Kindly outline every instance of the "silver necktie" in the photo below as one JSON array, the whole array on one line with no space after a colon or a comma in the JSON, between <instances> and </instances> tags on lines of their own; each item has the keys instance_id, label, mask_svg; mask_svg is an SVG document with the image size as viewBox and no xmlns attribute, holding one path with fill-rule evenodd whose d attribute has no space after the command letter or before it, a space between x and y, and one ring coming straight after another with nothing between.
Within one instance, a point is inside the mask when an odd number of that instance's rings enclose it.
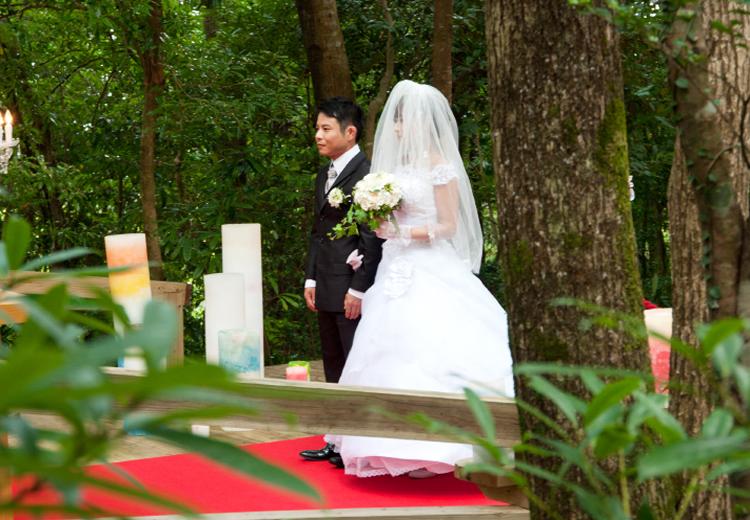
<instances>
[{"instance_id":1,"label":"silver necktie","mask_svg":"<svg viewBox=\"0 0 750 520\"><path fill-rule=\"evenodd\" d=\"M325 186L325 192L327 193L331 188L334 183L337 176L337 173L334 167L333 163L331 163L328 170L327 175L327 180Z\"/></svg>"}]
</instances>

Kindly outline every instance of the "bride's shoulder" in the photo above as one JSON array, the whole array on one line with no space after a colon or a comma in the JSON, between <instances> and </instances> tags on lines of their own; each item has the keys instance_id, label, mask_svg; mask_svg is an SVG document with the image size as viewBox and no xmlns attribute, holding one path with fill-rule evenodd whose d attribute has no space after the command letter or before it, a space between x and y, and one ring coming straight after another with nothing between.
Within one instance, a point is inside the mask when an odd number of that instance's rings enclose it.
<instances>
[{"instance_id":1,"label":"bride's shoulder","mask_svg":"<svg viewBox=\"0 0 750 520\"><path fill-rule=\"evenodd\" d=\"M430 173L430 176L434 184L438 185L445 184L459 177L455 166L443 160L439 162L433 163Z\"/></svg>"}]
</instances>

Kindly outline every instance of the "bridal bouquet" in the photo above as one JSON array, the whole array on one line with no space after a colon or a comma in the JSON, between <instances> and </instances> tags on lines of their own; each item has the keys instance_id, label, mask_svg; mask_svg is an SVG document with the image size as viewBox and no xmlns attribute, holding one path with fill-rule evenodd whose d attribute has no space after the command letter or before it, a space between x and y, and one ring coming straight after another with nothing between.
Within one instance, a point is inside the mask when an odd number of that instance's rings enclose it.
<instances>
[{"instance_id":1,"label":"bridal bouquet","mask_svg":"<svg viewBox=\"0 0 750 520\"><path fill-rule=\"evenodd\" d=\"M353 202L344 218L332 229L331 238L341 238L347 236L353 236L358 234L358 225L366 225L372 230L377 229L381 221L390 217L391 213L399 207L402 198L402 194L392 173L376 172L367 175L354 186L352 194ZM333 207L337 207L348 197L340 193L334 193L334 189L329 194L329 202Z\"/></svg>"}]
</instances>

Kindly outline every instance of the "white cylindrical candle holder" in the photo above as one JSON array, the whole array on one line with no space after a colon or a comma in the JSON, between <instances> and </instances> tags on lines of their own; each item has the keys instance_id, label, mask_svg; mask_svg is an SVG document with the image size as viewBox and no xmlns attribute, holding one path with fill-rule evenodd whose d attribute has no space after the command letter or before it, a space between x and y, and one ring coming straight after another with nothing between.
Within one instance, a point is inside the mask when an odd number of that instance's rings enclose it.
<instances>
[{"instance_id":1,"label":"white cylindrical candle holder","mask_svg":"<svg viewBox=\"0 0 750 520\"><path fill-rule=\"evenodd\" d=\"M245 315L244 294L244 278L242 274L236 273L217 273L204 275L205 293L205 346L207 363L219 364L219 331L227 329L239 329L244 328Z\"/></svg>"},{"instance_id":2,"label":"white cylindrical candle holder","mask_svg":"<svg viewBox=\"0 0 750 520\"><path fill-rule=\"evenodd\" d=\"M245 375L254 378L262 378L262 343L256 332L249 329L221 329L218 334L219 365L234 373Z\"/></svg>"},{"instance_id":3,"label":"white cylindrical candle holder","mask_svg":"<svg viewBox=\"0 0 750 520\"><path fill-rule=\"evenodd\" d=\"M131 323L135 325L142 324L145 307L152 297L145 234L140 233L105 235L105 249L108 268L118 268L129 267L127 269L109 274L110 291L114 301L122 306ZM133 356L126 355L119 363L122 367L137 370L144 370L145 366L142 358L136 351ZM117 330L122 331L122 323L115 319L115 326Z\"/></svg>"},{"instance_id":4,"label":"white cylindrical candle holder","mask_svg":"<svg viewBox=\"0 0 750 520\"><path fill-rule=\"evenodd\" d=\"M262 345L263 333L263 297L262 274L261 235L261 224L226 224L221 227L222 235L222 272L227 273L240 273L244 278L244 328L254 332L259 336ZM260 367L263 374L263 351L261 347Z\"/></svg>"}]
</instances>

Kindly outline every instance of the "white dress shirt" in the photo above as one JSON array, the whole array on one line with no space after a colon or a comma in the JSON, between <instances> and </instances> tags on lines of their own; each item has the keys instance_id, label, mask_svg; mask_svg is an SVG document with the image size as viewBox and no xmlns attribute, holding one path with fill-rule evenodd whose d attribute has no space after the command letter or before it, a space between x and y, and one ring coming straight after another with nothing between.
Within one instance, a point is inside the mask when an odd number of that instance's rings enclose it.
<instances>
[{"instance_id":1,"label":"white dress shirt","mask_svg":"<svg viewBox=\"0 0 750 520\"><path fill-rule=\"evenodd\" d=\"M358 144L355 144L354 146L342 154L337 158L333 160L333 166L337 174L332 183L335 184L336 180L353 158L360 152L360 148ZM348 293L360 299L364 296L363 292L349 288ZM312 288L316 287L316 281L313 279L306 279L304 287L307 288Z\"/></svg>"}]
</instances>

